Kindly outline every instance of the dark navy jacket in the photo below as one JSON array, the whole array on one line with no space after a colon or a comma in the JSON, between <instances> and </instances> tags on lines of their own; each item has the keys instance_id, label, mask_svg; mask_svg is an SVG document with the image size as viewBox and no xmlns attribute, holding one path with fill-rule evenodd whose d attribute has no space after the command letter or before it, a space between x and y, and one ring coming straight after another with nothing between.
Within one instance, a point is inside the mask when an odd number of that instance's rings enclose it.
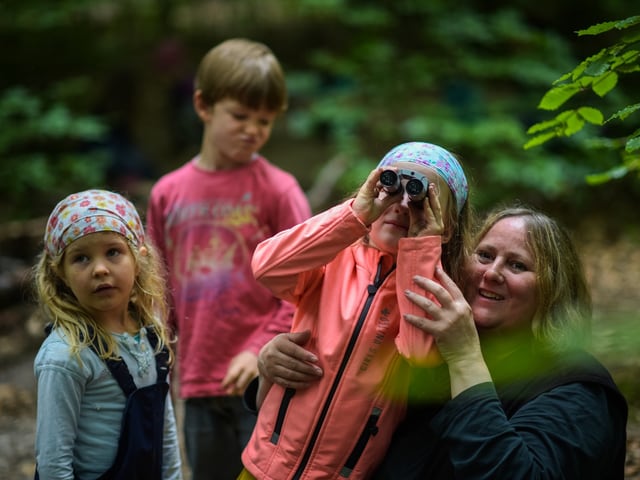
<instances>
[{"instance_id":1,"label":"dark navy jacket","mask_svg":"<svg viewBox=\"0 0 640 480\"><path fill-rule=\"evenodd\" d=\"M627 403L606 369L590 355L583 353L571 357L542 359L534 355L518 355L514 358L502 358L500 362L513 370L497 374L489 363L495 383L478 384L451 400L446 365L418 372L414 381L413 402L404 421L397 430L387 455L373 479L380 480L441 480L456 479L473 480L564 479L587 480L623 479L626 448ZM514 373L519 371L528 372L523 377Z\"/></svg>"}]
</instances>

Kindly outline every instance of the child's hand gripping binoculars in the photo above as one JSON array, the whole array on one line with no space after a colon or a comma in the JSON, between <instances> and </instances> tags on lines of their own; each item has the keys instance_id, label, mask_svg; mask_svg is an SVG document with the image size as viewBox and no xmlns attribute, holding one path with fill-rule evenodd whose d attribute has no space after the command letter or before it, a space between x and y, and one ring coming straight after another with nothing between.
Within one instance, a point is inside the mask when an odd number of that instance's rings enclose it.
<instances>
[{"instance_id":1,"label":"child's hand gripping binoculars","mask_svg":"<svg viewBox=\"0 0 640 480\"><path fill-rule=\"evenodd\" d=\"M380 182L386 192L392 195L406 191L409 198L412 202L419 202L423 200L427 194L428 180L425 176L415 171L404 169L393 170L387 169L382 172L380 176Z\"/></svg>"}]
</instances>

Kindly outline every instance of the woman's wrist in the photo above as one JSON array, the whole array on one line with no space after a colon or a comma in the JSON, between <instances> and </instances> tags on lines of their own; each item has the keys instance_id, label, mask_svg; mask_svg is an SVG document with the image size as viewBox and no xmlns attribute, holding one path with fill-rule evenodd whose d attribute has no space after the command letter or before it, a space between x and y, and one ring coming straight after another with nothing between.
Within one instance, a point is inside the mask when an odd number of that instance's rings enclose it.
<instances>
[{"instance_id":1,"label":"woman's wrist","mask_svg":"<svg viewBox=\"0 0 640 480\"><path fill-rule=\"evenodd\" d=\"M451 397L454 398L461 393L469 388L482 383L492 382L491 374L481 355L479 358L466 358L456 361L448 363L448 367L451 387Z\"/></svg>"}]
</instances>

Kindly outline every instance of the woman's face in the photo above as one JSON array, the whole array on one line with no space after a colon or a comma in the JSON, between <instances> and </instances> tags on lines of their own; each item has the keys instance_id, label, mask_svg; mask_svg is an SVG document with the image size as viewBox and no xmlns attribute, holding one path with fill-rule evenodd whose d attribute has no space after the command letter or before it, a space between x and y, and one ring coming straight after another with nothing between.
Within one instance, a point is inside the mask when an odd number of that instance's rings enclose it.
<instances>
[{"instance_id":1,"label":"woman's face","mask_svg":"<svg viewBox=\"0 0 640 480\"><path fill-rule=\"evenodd\" d=\"M530 326L537 308L535 260L533 254L527 245L525 220L520 217L509 217L500 220L491 227L476 247L469 261L467 275L468 280L465 287L465 296L472 309L475 322L479 330L518 330Z\"/></svg>"},{"instance_id":2,"label":"woman's face","mask_svg":"<svg viewBox=\"0 0 640 480\"><path fill-rule=\"evenodd\" d=\"M390 206L376 221L372 223L369 235L370 242L380 250L396 255L397 253L399 240L407 236L410 224L409 204L410 200L406 192L404 192L401 200ZM452 201L449 188L439 174L429 168L410 162L397 162L392 166L402 169L409 169L426 176L430 184L432 183L437 186L438 197L443 215L448 211L450 201Z\"/></svg>"}]
</instances>

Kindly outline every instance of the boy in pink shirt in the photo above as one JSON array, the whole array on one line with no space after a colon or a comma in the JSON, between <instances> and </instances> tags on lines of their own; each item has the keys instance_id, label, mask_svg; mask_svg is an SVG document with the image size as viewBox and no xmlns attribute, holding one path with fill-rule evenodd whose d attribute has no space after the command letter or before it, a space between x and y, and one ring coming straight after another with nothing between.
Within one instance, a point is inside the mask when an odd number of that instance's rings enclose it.
<instances>
[{"instance_id":1,"label":"boy in pink shirt","mask_svg":"<svg viewBox=\"0 0 640 480\"><path fill-rule=\"evenodd\" d=\"M250 264L254 249L261 241L308 218L310 214L309 204L296 179L290 174L271 164L257 152L268 142L275 119L287 108L287 95L284 75L277 59L266 45L243 39L230 39L210 50L202 60L197 72L193 101L195 110L204 125L201 152L186 164L161 178L152 189L147 216L149 234L162 253L168 268L173 305L171 325L177 334L180 396L185 399L185 438L187 455L194 479L235 479L241 468L240 455L254 427L255 418L243 408L241 395L249 381L257 375L257 354L260 348L277 333L290 330L292 305L277 298L266 288L255 281Z\"/></svg>"}]
</instances>

